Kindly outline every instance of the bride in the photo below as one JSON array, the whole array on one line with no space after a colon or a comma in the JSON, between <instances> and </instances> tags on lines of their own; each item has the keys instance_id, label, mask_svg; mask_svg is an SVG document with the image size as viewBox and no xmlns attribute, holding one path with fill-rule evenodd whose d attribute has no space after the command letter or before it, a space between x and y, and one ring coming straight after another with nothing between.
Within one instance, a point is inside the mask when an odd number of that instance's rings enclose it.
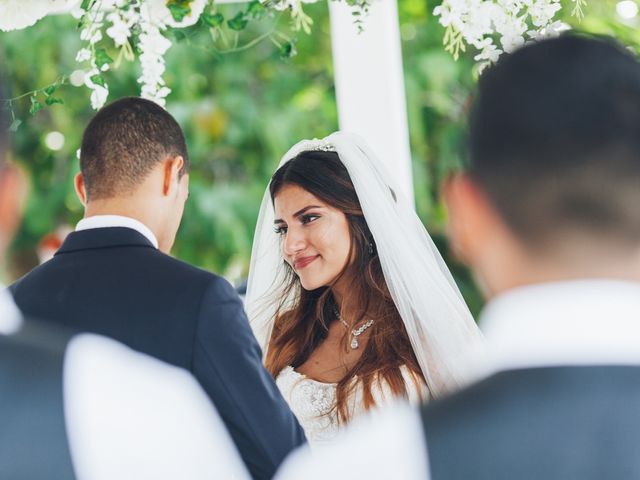
<instances>
[{"instance_id":1,"label":"bride","mask_svg":"<svg viewBox=\"0 0 640 480\"><path fill-rule=\"evenodd\" d=\"M246 304L253 327L265 351L265 362L312 444L330 440L341 426L363 412L402 396L413 402L426 401L458 388L465 380L464 357L483 342L479 332L447 268L415 212L391 181L391 177L359 137L338 131L324 139L298 142L283 158L270 183L262 203L253 248Z\"/></svg>"}]
</instances>

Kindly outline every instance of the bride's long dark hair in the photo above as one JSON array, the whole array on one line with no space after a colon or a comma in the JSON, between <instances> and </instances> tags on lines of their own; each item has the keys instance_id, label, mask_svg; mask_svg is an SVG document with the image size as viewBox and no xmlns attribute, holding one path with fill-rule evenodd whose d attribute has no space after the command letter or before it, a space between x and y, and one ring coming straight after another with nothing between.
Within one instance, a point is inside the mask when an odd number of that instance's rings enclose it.
<instances>
[{"instance_id":1,"label":"bride's long dark hair","mask_svg":"<svg viewBox=\"0 0 640 480\"><path fill-rule=\"evenodd\" d=\"M350 285L349 295L357 300L358 308L354 325L366 318L375 320L362 356L337 384L335 408L340 422L349 421L349 396L358 386L362 385L364 408L368 409L376 404L371 390L374 382L386 383L394 395L407 395L407 387L400 368L405 365L411 373L415 385L426 384L402 320L389 292L372 235L368 227L355 190L348 173L335 151L305 151L276 170L270 183L270 194L272 202L284 185L295 184L346 215L350 231L351 245L350 258L339 277L347 273L355 280ZM327 336L329 325L337 320L335 312L337 307L329 286L309 291L302 288L298 276L284 259L281 267L285 269L285 279L277 296L279 301L272 333L267 347L266 368L275 378L288 364L296 368L305 362L314 350ZM292 294L294 299L293 305L284 303ZM349 333L345 332L345 346Z\"/></svg>"}]
</instances>

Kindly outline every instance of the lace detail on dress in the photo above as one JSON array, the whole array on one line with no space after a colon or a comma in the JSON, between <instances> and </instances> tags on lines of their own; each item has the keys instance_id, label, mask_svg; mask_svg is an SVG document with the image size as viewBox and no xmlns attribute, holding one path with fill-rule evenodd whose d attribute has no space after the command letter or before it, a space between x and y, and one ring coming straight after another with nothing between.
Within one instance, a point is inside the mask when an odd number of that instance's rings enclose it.
<instances>
[{"instance_id":1,"label":"lace detail on dress","mask_svg":"<svg viewBox=\"0 0 640 480\"><path fill-rule=\"evenodd\" d=\"M325 383L310 379L294 370L290 365L281 371L276 380L277 385L305 432L310 444L318 445L333 439L341 426L338 421L337 411L333 409L336 399L336 383ZM407 384L409 403L416 404L429 398L425 387L416 388L406 367L402 367L402 372ZM372 393L379 408L392 403L395 399L386 385L372 386ZM349 400L351 419L364 412L361 388L357 388Z\"/></svg>"},{"instance_id":2,"label":"lace detail on dress","mask_svg":"<svg viewBox=\"0 0 640 480\"><path fill-rule=\"evenodd\" d=\"M335 403L336 395L336 384L319 382L308 378L297 372L289 365L279 375L276 380L277 385L303 428L310 443L324 442L332 439L338 431L338 421L336 413L331 411Z\"/></svg>"}]
</instances>

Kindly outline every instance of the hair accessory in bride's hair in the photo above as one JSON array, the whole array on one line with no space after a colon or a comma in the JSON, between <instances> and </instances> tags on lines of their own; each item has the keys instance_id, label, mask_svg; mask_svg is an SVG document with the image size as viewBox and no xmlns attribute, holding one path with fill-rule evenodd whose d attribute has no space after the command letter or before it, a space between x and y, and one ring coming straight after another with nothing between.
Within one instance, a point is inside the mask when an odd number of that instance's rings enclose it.
<instances>
[{"instance_id":1,"label":"hair accessory in bride's hair","mask_svg":"<svg viewBox=\"0 0 640 480\"><path fill-rule=\"evenodd\" d=\"M317 143L317 144L313 146L310 150L317 151L328 151L335 152L336 150L335 146L323 140L322 140Z\"/></svg>"}]
</instances>

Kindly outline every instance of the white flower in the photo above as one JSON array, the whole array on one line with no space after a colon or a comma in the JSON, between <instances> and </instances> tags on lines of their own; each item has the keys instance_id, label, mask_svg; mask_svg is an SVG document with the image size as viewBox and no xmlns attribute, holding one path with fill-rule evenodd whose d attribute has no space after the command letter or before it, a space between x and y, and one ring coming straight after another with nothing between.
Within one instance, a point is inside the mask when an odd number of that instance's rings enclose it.
<instances>
[{"instance_id":1,"label":"white flower","mask_svg":"<svg viewBox=\"0 0 640 480\"><path fill-rule=\"evenodd\" d=\"M502 50L498 49L493 42L491 38L486 38L482 43L481 49L481 53L475 56L474 59L479 62L484 62L495 63L498 59L502 52Z\"/></svg>"},{"instance_id":2,"label":"white flower","mask_svg":"<svg viewBox=\"0 0 640 480\"><path fill-rule=\"evenodd\" d=\"M119 47L127 43L131 33L130 29L133 23L124 19L119 12L113 12L107 16L107 21L111 22L112 25L106 30L106 34L113 39L116 47Z\"/></svg>"},{"instance_id":3,"label":"white flower","mask_svg":"<svg viewBox=\"0 0 640 480\"><path fill-rule=\"evenodd\" d=\"M78 52L75 59L77 63L81 63L91 59L92 55L90 50L86 48L81 48Z\"/></svg>"},{"instance_id":4,"label":"white flower","mask_svg":"<svg viewBox=\"0 0 640 480\"><path fill-rule=\"evenodd\" d=\"M172 45L171 41L162 35L158 29L153 27L147 29L145 33L141 34L139 38L139 47L143 53L141 55L163 56Z\"/></svg>"},{"instance_id":5,"label":"white flower","mask_svg":"<svg viewBox=\"0 0 640 480\"><path fill-rule=\"evenodd\" d=\"M476 9L480 2L479 0L449 0L434 9L434 15L440 15L439 23L445 27L452 26L460 32L464 29L466 20L465 18Z\"/></svg>"},{"instance_id":6,"label":"white flower","mask_svg":"<svg viewBox=\"0 0 640 480\"><path fill-rule=\"evenodd\" d=\"M167 26L177 28L181 28L193 25L197 22L207 4L207 0L191 0L189 6L191 11L180 21L176 21L173 17L170 10L166 6L166 0L146 0L142 6L141 12L146 21L159 26L164 29Z\"/></svg>"},{"instance_id":7,"label":"white flower","mask_svg":"<svg viewBox=\"0 0 640 480\"><path fill-rule=\"evenodd\" d=\"M546 26L561 8L561 6L558 0L539 0L533 4L528 8L528 12L534 25L538 27L542 27Z\"/></svg>"},{"instance_id":8,"label":"white flower","mask_svg":"<svg viewBox=\"0 0 640 480\"><path fill-rule=\"evenodd\" d=\"M512 52L526 43L525 35L532 40L553 36L567 29L566 24L553 20L561 6L560 0L443 0L441 4L433 10L434 15L439 16L439 21L447 30L445 38L447 49L456 55L465 44L472 45L480 52L475 56L480 68L496 62L503 51ZM498 37L502 49L497 48L494 42Z\"/></svg>"},{"instance_id":9,"label":"white flower","mask_svg":"<svg viewBox=\"0 0 640 480\"><path fill-rule=\"evenodd\" d=\"M496 7L494 3L489 1L478 1L476 0L473 5L469 5L469 9L463 17L464 25L463 27L455 25L463 34L467 42L474 45L478 48L484 36L492 33L492 22L495 12Z\"/></svg>"},{"instance_id":10,"label":"white flower","mask_svg":"<svg viewBox=\"0 0 640 480\"><path fill-rule=\"evenodd\" d=\"M79 1L77 0L0 0L0 30L4 31L19 30L34 25L36 22L50 13L70 8Z\"/></svg>"},{"instance_id":11,"label":"white flower","mask_svg":"<svg viewBox=\"0 0 640 480\"><path fill-rule=\"evenodd\" d=\"M288 9L295 10L302 7L301 6L302 3L315 3L318 1L316 0L261 0L261 3L268 6L271 6L277 10L281 10L280 11Z\"/></svg>"},{"instance_id":12,"label":"white flower","mask_svg":"<svg viewBox=\"0 0 640 480\"><path fill-rule=\"evenodd\" d=\"M103 107L106 102L109 93L108 88L103 87L98 85L93 85L91 94L90 99L92 107L97 110Z\"/></svg>"},{"instance_id":13,"label":"white flower","mask_svg":"<svg viewBox=\"0 0 640 480\"><path fill-rule=\"evenodd\" d=\"M511 53L525 44L525 40L522 35L514 34L506 34L508 35L503 35L500 39L501 44L505 52Z\"/></svg>"},{"instance_id":14,"label":"white flower","mask_svg":"<svg viewBox=\"0 0 640 480\"><path fill-rule=\"evenodd\" d=\"M102 22L95 21L85 28L81 30L80 35L80 39L84 41L88 41L92 45L98 43L102 38L102 34L101 29L103 25Z\"/></svg>"},{"instance_id":15,"label":"white flower","mask_svg":"<svg viewBox=\"0 0 640 480\"><path fill-rule=\"evenodd\" d=\"M556 37L561 33L565 31L570 30L571 27L567 24L561 21L556 21L539 30L532 30L527 32L530 38L537 41L547 38Z\"/></svg>"},{"instance_id":16,"label":"white flower","mask_svg":"<svg viewBox=\"0 0 640 480\"><path fill-rule=\"evenodd\" d=\"M164 99L171 91L166 85L162 76L165 70L165 66L164 55L171 46L171 42L163 36L158 25L152 23L144 19L140 25L144 33L140 35L139 40L138 47L142 53L139 58L142 69L142 75L138 78L138 82L142 85L141 90L141 96L156 102L164 106Z\"/></svg>"}]
</instances>

